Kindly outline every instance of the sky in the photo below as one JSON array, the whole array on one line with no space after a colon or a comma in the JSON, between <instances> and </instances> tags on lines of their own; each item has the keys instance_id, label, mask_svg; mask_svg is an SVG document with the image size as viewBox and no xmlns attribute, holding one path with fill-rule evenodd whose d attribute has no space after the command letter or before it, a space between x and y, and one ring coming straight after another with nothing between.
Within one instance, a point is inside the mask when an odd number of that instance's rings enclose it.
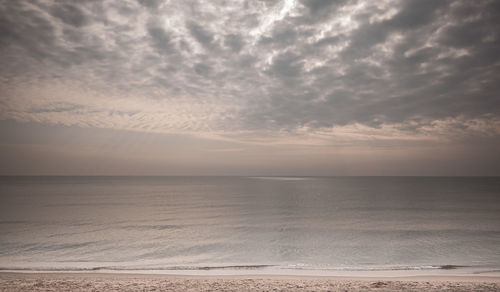
<instances>
[{"instance_id":1,"label":"sky","mask_svg":"<svg viewBox=\"0 0 500 292\"><path fill-rule=\"evenodd\" d=\"M0 0L0 174L9 175L392 175L500 175L500 1L462 1L410 0L406 1L286 0L225 1L221 0L108 0L98 1Z\"/></svg>"}]
</instances>

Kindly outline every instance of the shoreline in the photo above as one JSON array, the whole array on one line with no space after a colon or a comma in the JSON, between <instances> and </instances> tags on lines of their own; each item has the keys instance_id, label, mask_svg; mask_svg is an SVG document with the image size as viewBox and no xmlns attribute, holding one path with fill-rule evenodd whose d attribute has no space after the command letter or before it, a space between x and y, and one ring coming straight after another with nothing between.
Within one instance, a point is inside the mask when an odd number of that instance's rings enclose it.
<instances>
[{"instance_id":1,"label":"shoreline","mask_svg":"<svg viewBox=\"0 0 500 292\"><path fill-rule=\"evenodd\" d=\"M244 274L179 274L170 273L158 274L146 273L86 272L79 271L75 272L38 272L0 271L0 279L8 276L17 277L15 276L30 278L30 277L51 278L69 278L73 277L78 278L131 278L152 279L171 278L194 279L285 279L337 280L368 281L380 280L393 281L429 281L472 282L489 282L500 283L500 276L476 275L437 275L433 274L421 275L388 275L384 276L370 275L361 276L325 275L306 275L284 274L258 274L254 273Z\"/></svg>"},{"instance_id":2,"label":"shoreline","mask_svg":"<svg viewBox=\"0 0 500 292\"><path fill-rule=\"evenodd\" d=\"M204 291L208 290L227 291L241 290L246 291L327 291L331 290L366 291L438 291L448 290L455 291L500 291L500 276L468 275L455 276L451 275L380 276L329 276L256 274L236 275L197 275L175 274L150 274L78 272L35 272L11 272L1 271L0 276L0 286L3 291L18 291L75 290L86 291L95 290L106 291L111 290L130 291L145 290L180 291L184 290L195 291Z\"/></svg>"},{"instance_id":3,"label":"shoreline","mask_svg":"<svg viewBox=\"0 0 500 292\"><path fill-rule=\"evenodd\" d=\"M189 276L265 276L288 276L293 277L297 276L310 277L337 277L360 278L393 278L430 276L435 277L480 277L500 278L500 268L497 266L457 266L453 265L439 266L423 266L431 268L406 268L403 266L400 268L389 268L355 269L356 268L329 269L285 268L271 265L248 265L244 266L222 266L187 268L139 268L113 267L81 268L60 268L56 269L46 268L0 268L0 273L53 274L119 274Z\"/></svg>"}]
</instances>

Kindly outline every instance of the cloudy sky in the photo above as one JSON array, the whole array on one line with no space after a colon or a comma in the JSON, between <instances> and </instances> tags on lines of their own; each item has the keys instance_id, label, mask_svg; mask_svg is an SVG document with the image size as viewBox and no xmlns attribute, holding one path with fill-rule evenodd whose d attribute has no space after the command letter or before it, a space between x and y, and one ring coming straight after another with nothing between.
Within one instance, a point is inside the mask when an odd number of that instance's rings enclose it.
<instances>
[{"instance_id":1,"label":"cloudy sky","mask_svg":"<svg viewBox=\"0 0 500 292\"><path fill-rule=\"evenodd\" d=\"M460 1L416 0L412 1L278 0L233 1L113 0L94 1L0 0L0 174L233 175L500 175L500 1Z\"/></svg>"}]
</instances>

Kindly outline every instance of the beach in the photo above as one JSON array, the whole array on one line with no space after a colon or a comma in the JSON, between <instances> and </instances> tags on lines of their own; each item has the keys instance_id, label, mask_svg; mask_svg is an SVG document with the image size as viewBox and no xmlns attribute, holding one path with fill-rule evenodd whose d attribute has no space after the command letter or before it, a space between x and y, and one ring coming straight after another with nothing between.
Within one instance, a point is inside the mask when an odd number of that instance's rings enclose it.
<instances>
[{"instance_id":1,"label":"beach","mask_svg":"<svg viewBox=\"0 0 500 292\"><path fill-rule=\"evenodd\" d=\"M500 196L500 180L496 178L331 177L273 178L249 177L1 177L2 192L0 210L0 291L263 291L500 291Z\"/></svg>"},{"instance_id":2,"label":"beach","mask_svg":"<svg viewBox=\"0 0 500 292\"><path fill-rule=\"evenodd\" d=\"M500 71L500 0L473 1L459 0L292 0L224 1L112 0L100 1L36 0L0 1L0 291L500 291Z\"/></svg>"},{"instance_id":3,"label":"beach","mask_svg":"<svg viewBox=\"0 0 500 292\"><path fill-rule=\"evenodd\" d=\"M103 273L21 273L1 272L0 277L0 291L7 291L162 291L500 291L500 277L480 276L421 276L399 277L334 277L274 275L225 275L207 276L185 275L135 274Z\"/></svg>"}]
</instances>

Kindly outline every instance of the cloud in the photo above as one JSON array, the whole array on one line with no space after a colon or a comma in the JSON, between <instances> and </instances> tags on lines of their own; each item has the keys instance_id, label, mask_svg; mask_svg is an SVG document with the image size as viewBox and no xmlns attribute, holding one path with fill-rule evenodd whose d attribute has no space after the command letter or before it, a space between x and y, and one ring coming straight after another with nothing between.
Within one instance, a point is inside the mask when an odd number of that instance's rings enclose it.
<instances>
[{"instance_id":1,"label":"cloud","mask_svg":"<svg viewBox=\"0 0 500 292\"><path fill-rule=\"evenodd\" d=\"M244 45L242 38L238 35L234 34L230 34L226 36L224 41L225 45L232 49L235 53L239 53L243 47Z\"/></svg>"},{"instance_id":2,"label":"cloud","mask_svg":"<svg viewBox=\"0 0 500 292\"><path fill-rule=\"evenodd\" d=\"M286 141L300 134L315 137L333 129L354 140L360 136L346 134L348 129L364 137L397 137L408 139L414 134L423 139L442 136L443 128L453 133L453 138L498 135L499 96L500 57L499 4L495 1L335 1L331 0L285 1L92 1L70 2L41 0L37 1L7 1L0 4L0 118L45 123L203 135L210 133L223 139L242 139L251 132L252 140L272 140L269 136L287 136Z\"/></svg>"},{"instance_id":3,"label":"cloud","mask_svg":"<svg viewBox=\"0 0 500 292\"><path fill-rule=\"evenodd\" d=\"M66 3L62 3L59 5L54 5L50 11L51 15L59 19L65 23L72 26L76 27L80 27L86 24L87 20L85 14L77 7L71 4Z\"/></svg>"},{"instance_id":4,"label":"cloud","mask_svg":"<svg viewBox=\"0 0 500 292\"><path fill-rule=\"evenodd\" d=\"M210 46L213 40L213 37L211 33L207 31L201 26L196 23L192 22L191 22L187 24L187 26L192 36L201 44L208 47Z\"/></svg>"}]
</instances>

